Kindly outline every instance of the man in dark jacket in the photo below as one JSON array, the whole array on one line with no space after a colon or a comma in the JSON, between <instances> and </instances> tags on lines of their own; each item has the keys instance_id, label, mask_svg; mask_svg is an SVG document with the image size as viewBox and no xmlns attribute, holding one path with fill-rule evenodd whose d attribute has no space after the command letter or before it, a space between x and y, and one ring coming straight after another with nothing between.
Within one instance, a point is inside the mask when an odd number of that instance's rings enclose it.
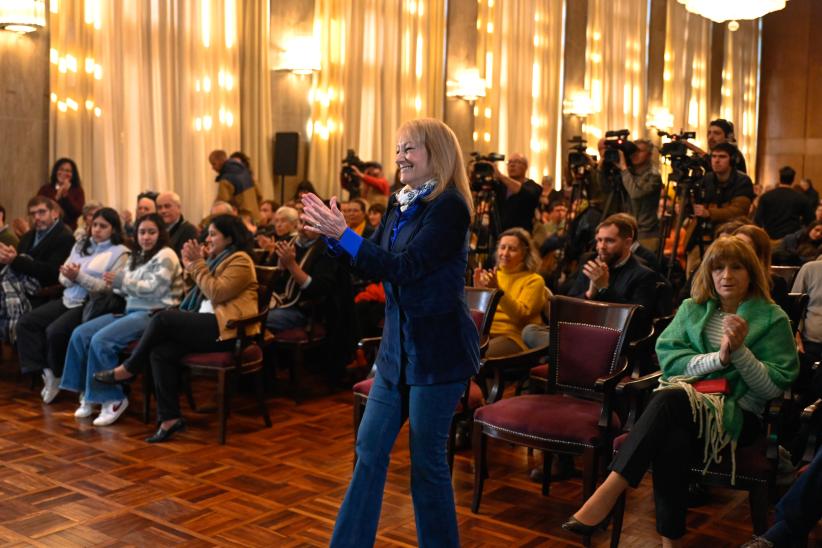
<instances>
[{"instance_id":1,"label":"man in dark jacket","mask_svg":"<svg viewBox=\"0 0 822 548\"><path fill-rule=\"evenodd\" d=\"M778 187L764 194L760 197L754 220L756 224L764 229L772 240L779 240L790 234L794 233L815 219L815 208L806 197L792 188L795 176L795 170L787 165L779 169L779 183Z\"/></svg>"},{"instance_id":2,"label":"man in dark jacket","mask_svg":"<svg viewBox=\"0 0 822 548\"><path fill-rule=\"evenodd\" d=\"M215 200L228 202L236 207L239 213L248 213L256 223L259 217L259 211L255 186L251 173L247 167L239 160L235 158L229 158L224 150L214 150L209 156L209 161L214 171L218 173L215 180L218 184L218 192Z\"/></svg>"},{"instance_id":3,"label":"man in dark jacket","mask_svg":"<svg viewBox=\"0 0 822 548\"><path fill-rule=\"evenodd\" d=\"M161 217L166 225L170 238L169 244L175 251L179 257L184 243L191 239L197 239L200 231L192 224L183 218L181 210L181 198L176 192L163 192L157 196L156 201L157 212Z\"/></svg>"}]
</instances>

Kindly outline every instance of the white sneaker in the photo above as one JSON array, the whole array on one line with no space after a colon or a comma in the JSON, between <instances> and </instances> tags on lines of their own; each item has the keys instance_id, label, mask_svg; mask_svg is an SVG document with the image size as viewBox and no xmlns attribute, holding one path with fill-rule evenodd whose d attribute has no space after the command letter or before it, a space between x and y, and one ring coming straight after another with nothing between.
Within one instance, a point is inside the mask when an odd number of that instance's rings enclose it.
<instances>
[{"instance_id":1,"label":"white sneaker","mask_svg":"<svg viewBox=\"0 0 822 548\"><path fill-rule=\"evenodd\" d=\"M107 426L113 424L121 416L128 406L128 399L126 398L120 401L109 401L104 404L98 417L94 419L93 424L96 426Z\"/></svg>"},{"instance_id":2,"label":"white sneaker","mask_svg":"<svg viewBox=\"0 0 822 548\"><path fill-rule=\"evenodd\" d=\"M81 393L80 401L80 405L75 412L74 415L77 418L87 418L91 416L94 412L93 405L85 400Z\"/></svg>"},{"instance_id":3,"label":"white sneaker","mask_svg":"<svg viewBox=\"0 0 822 548\"><path fill-rule=\"evenodd\" d=\"M44 387L41 393L44 403L49 404L56 398L60 390L60 385L61 377L55 377L51 369L43 369L42 377L44 383Z\"/></svg>"}]
</instances>

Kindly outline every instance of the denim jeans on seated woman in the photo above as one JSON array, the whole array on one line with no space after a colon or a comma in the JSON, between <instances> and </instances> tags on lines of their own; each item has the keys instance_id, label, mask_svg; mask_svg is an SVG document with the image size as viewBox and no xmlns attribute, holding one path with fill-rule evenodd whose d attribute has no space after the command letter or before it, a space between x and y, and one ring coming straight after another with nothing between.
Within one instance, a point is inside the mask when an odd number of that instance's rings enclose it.
<instances>
[{"instance_id":1,"label":"denim jeans on seated woman","mask_svg":"<svg viewBox=\"0 0 822 548\"><path fill-rule=\"evenodd\" d=\"M109 385L100 383L92 378L95 372L113 368L120 364L120 354L131 342L139 339L149 322L149 310L133 311L125 316L117 316L106 314L82 324L73 331L69 344L63 375L59 388L84 393L85 402L100 404L110 401L118 401L124 399L123 389L118 385Z\"/></svg>"},{"instance_id":2,"label":"denim jeans on seated woman","mask_svg":"<svg viewBox=\"0 0 822 548\"><path fill-rule=\"evenodd\" d=\"M358 459L351 482L338 515L331 543L332 548L374 546L390 453L400 429L408 417L410 423L411 487L419 547L459 547L459 540L454 497L447 457L447 441L455 408L467 385L467 381L423 386L393 385L384 380L378 371L370 392L363 419L359 428L356 449Z\"/></svg>"}]
</instances>

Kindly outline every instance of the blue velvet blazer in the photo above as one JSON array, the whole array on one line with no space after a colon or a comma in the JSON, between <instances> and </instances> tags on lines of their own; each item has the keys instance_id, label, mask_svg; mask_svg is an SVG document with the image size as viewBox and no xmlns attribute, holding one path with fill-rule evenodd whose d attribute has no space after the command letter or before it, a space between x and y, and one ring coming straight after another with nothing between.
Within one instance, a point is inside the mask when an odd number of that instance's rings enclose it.
<instances>
[{"instance_id":1,"label":"blue velvet blazer","mask_svg":"<svg viewBox=\"0 0 822 548\"><path fill-rule=\"evenodd\" d=\"M427 385L465 380L477 372L479 364L479 336L466 304L464 289L468 247L469 210L462 197L455 189L448 189L432 201L420 201L416 214L403 223L391 246L391 235L400 218L400 210L395 197L391 198L382 222L370 240L364 240L354 260L354 266L383 281L386 298L385 320L381 343L376 362L381 375L391 383L405 382L409 385Z\"/></svg>"}]
</instances>

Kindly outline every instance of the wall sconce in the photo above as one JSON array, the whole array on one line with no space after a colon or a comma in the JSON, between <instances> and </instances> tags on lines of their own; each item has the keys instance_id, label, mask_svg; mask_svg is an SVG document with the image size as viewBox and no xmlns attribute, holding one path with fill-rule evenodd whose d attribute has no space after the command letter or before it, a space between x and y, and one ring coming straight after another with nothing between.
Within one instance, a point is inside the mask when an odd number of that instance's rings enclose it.
<instances>
[{"instance_id":1,"label":"wall sconce","mask_svg":"<svg viewBox=\"0 0 822 548\"><path fill-rule=\"evenodd\" d=\"M449 80L447 83L447 97L458 97L471 103L475 102L478 98L485 97L486 93L486 83L485 79L481 78L479 69L475 68L469 68L458 71L456 81Z\"/></svg>"},{"instance_id":2,"label":"wall sconce","mask_svg":"<svg viewBox=\"0 0 822 548\"><path fill-rule=\"evenodd\" d=\"M274 69L278 71L288 71L300 75L308 75L321 70L321 58L319 45L313 36L297 36L286 39L280 58L280 64Z\"/></svg>"},{"instance_id":3,"label":"wall sconce","mask_svg":"<svg viewBox=\"0 0 822 548\"><path fill-rule=\"evenodd\" d=\"M45 0L4 0L0 5L0 29L6 30L22 34L33 32L46 26L45 7Z\"/></svg>"},{"instance_id":4,"label":"wall sconce","mask_svg":"<svg viewBox=\"0 0 822 548\"><path fill-rule=\"evenodd\" d=\"M652 129L667 131L671 131L674 123L674 116L667 107L661 106L651 107L646 117L646 127Z\"/></svg>"},{"instance_id":5,"label":"wall sconce","mask_svg":"<svg viewBox=\"0 0 822 548\"><path fill-rule=\"evenodd\" d=\"M563 101L563 114L577 117L583 120L598 111L595 107L589 93L585 91L578 91L571 94L571 96Z\"/></svg>"}]
</instances>

